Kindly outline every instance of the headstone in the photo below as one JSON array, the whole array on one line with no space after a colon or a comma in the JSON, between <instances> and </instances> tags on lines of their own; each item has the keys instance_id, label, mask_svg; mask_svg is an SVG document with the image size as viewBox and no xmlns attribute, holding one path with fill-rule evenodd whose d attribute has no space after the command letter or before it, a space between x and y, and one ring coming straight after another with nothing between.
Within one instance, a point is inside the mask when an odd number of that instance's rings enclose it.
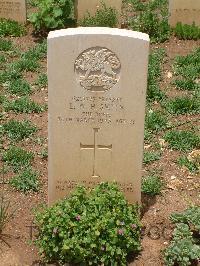
<instances>
[{"instance_id":1,"label":"headstone","mask_svg":"<svg viewBox=\"0 0 200 266\"><path fill-rule=\"evenodd\" d=\"M175 27L178 22L182 22L180 23L185 24L192 25L194 21L196 25L200 25L200 0L169 0L169 14L170 12L169 20L169 24L173 27Z\"/></svg>"},{"instance_id":2,"label":"headstone","mask_svg":"<svg viewBox=\"0 0 200 266\"><path fill-rule=\"evenodd\" d=\"M19 22L24 23L26 22L26 1L24 0L0 0L0 18L2 18L14 20Z\"/></svg>"},{"instance_id":3,"label":"headstone","mask_svg":"<svg viewBox=\"0 0 200 266\"><path fill-rule=\"evenodd\" d=\"M49 205L57 200L64 197L79 184L90 188L101 182L110 181L116 181L130 202L140 202L141 194L141 174L143 151L144 123L148 60L149 38L146 34L128 30L105 28L75 28L50 32L48 38L48 71L49 95Z\"/></svg>"},{"instance_id":4,"label":"headstone","mask_svg":"<svg viewBox=\"0 0 200 266\"><path fill-rule=\"evenodd\" d=\"M93 15L96 13L97 9L101 8L102 5L102 1L100 0L75 0L75 12L77 20L80 20L84 18L87 14L88 11L91 14L89 15ZM106 7L111 7L116 9L119 15L120 13L121 15L122 1L123 0L105 0L103 3L105 3Z\"/></svg>"}]
</instances>

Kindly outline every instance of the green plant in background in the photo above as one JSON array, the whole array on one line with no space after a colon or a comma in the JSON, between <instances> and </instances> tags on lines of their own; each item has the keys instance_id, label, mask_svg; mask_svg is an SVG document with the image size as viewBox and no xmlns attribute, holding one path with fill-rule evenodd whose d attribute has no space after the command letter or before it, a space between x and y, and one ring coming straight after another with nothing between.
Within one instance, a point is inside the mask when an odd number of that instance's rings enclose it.
<instances>
[{"instance_id":1,"label":"green plant in background","mask_svg":"<svg viewBox=\"0 0 200 266\"><path fill-rule=\"evenodd\" d=\"M161 178L155 175L151 175L149 176L148 176L144 178L143 177L142 184L142 189L141 189L143 193L144 193L151 196L159 195L160 194L163 187L163 183L161 179L159 179Z\"/></svg>"},{"instance_id":2,"label":"green plant in background","mask_svg":"<svg viewBox=\"0 0 200 266\"><path fill-rule=\"evenodd\" d=\"M5 51L3 52L10 51L13 47L12 41L4 39L5 38L0 38L0 51Z\"/></svg>"},{"instance_id":3,"label":"green plant in background","mask_svg":"<svg viewBox=\"0 0 200 266\"><path fill-rule=\"evenodd\" d=\"M198 173L200 168L200 164L199 163L194 161L194 162L189 160L187 157L188 156L182 156L178 158L177 163L182 167L184 166L188 168L188 170L192 173Z\"/></svg>"},{"instance_id":4,"label":"green plant in background","mask_svg":"<svg viewBox=\"0 0 200 266\"><path fill-rule=\"evenodd\" d=\"M58 261L62 264L69 262L84 265L127 265L127 254L140 251L140 223L139 219L138 206L129 205L124 196L115 184L102 183L93 189L88 191L83 187L78 187L70 197L59 202L50 208L46 208L36 214L36 225L38 226L39 232L36 242L41 254L45 257L47 261Z\"/></svg>"},{"instance_id":5,"label":"green plant in background","mask_svg":"<svg viewBox=\"0 0 200 266\"><path fill-rule=\"evenodd\" d=\"M23 170L20 174L12 178L9 183L11 184L11 186L18 190L23 192L24 193L31 191L37 192L39 190L39 186L38 173L31 168L26 168L28 169Z\"/></svg>"},{"instance_id":6,"label":"green plant in background","mask_svg":"<svg viewBox=\"0 0 200 266\"><path fill-rule=\"evenodd\" d=\"M167 266L173 266L176 264L183 266L188 266L192 264L192 262L197 262L198 259L200 259L200 246L196 244L192 233L189 228L189 226L183 223L179 223L174 231L172 240L169 247L165 250L164 255L164 259Z\"/></svg>"},{"instance_id":7,"label":"green plant in background","mask_svg":"<svg viewBox=\"0 0 200 266\"><path fill-rule=\"evenodd\" d=\"M149 34L150 37L152 42L163 42L169 39L171 33L169 24L168 23L168 14L167 1L165 0L160 1L156 0L153 1L149 1L145 4L140 3L140 5L138 1L131 1L132 5L133 3L133 8L139 8L141 11L131 20L130 25L131 28L136 31L140 31ZM135 2L137 2L135 6L134 5Z\"/></svg>"},{"instance_id":8,"label":"green plant in background","mask_svg":"<svg viewBox=\"0 0 200 266\"><path fill-rule=\"evenodd\" d=\"M163 49L156 49L150 54L149 58L148 77L147 95L147 99L149 102L154 101L158 101L162 100L165 96L164 92L160 90L159 83L160 80L161 82L161 76L162 70L161 68L164 60L165 54L165 50Z\"/></svg>"},{"instance_id":9,"label":"green plant in background","mask_svg":"<svg viewBox=\"0 0 200 266\"><path fill-rule=\"evenodd\" d=\"M39 88L42 88L47 87L48 83L47 75L43 73L39 75L38 78L35 83Z\"/></svg>"},{"instance_id":10,"label":"green plant in background","mask_svg":"<svg viewBox=\"0 0 200 266\"><path fill-rule=\"evenodd\" d=\"M36 31L46 31L50 29L54 29L63 28L69 24L72 20L73 2L75 1L71 0L38 0L33 2L37 8L37 11L33 13L29 16L29 20L33 25Z\"/></svg>"},{"instance_id":11,"label":"green plant in background","mask_svg":"<svg viewBox=\"0 0 200 266\"><path fill-rule=\"evenodd\" d=\"M160 160L161 156L160 152L144 151L144 155L143 162L144 164L148 164L158 160Z\"/></svg>"},{"instance_id":12,"label":"green plant in background","mask_svg":"<svg viewBox=\"0 0 200 266\"><path fill-rule=\"evenodd\" d=\"M198 232L199 235L200 233L200 206L192 206L190 207L181 213L173 213L170 217L173 223L184 223L188 225L192 231L194 231Z\"/></svg>"},{"instance_id":13,"label":"green plant in background","mask_svg":"<svg viewBox=\"0 0 200 266\"><path fill-rule=\"evenodd\" d=\"M176 213L172 214L170 218L171 218L172 222L176 224L176 227L174 231L172 240L170 244L164 252L164 256L165 262L167 266L172 266L176 264L183 266L187 266L192 264L193 262L195 266L200 257L200 208L199 206L192 206L187 209L181 213Z\"/></svg>"},{"instance_id":14,"label":"green plant in background","mask_svg":"<svg viewBox=\"0 0 200 266\"><path fill-rule=\"evenodd\" d=\"M46 107L34 102L27 97L23 97L12 101L4 101L4 103L3 105L6 112L10 111L11 110L17 113L38 113L43 112L46 108Z\"/></svg>"},{"instance_id":15,"label":"green plant in background","mask_svg":"<svg viewBox=\"0 0 200 266\"><path fill-rule=\"evenodd\" d=\"M183 80L185 79L181 80L183 79L176 79L173 83L172 81L173 86L174 84L176 88L180 90L184 90L193 91L200 89L200 84L199 84L195 81L194 81L191 79L186 80L188 79Z\"/></svg>"},{"instance_id":16,"label":"green plant in background","mask_svg":"<svg viewBox=\"0 0 200 266\"><path fill-rule=\"evenodd\" d=\"M166 128L167 126L168 120L166 116L160 111L156 111L150 110L150 111L146 113L145 124L145 129L152 132L158 132Z\"/></svg>"},{"instance_id":17,"label":"green plant in background","mask_svg":"<svg viewBox=\"0 0 200 266\"><path fill-rule=\"evenodd\" d=\"M3 133L6 133L9 138L10 139L14 141L19 141L29 137L34 133L37 131L37 127L33 125L30 121L27 120L23 121L19 121L12 119L11 120L1 126L2 128Z\"/></svg>"},{"instance_id":18,"label":"green plant in background","mask_svg":"<svg viewBox=\"0 0 200 266\"><path fill-rule=\"evenodd\" d=\"M179 22L174 29L175 36L179 38L179 39L188 40L196 40L200 39L200 27L196 26L194 22L192 25L183 24L180 22Z\"/></svg>"},{"instance_id":19,"label":"green plant in background","mask_svg":"<svg viewBox=\"0 0 200 266\"><path fill-rule=\"evenodd\" d=\"M23 60L31 60L29 61L38 60L36 61L46 58L47 52L47 42L45 39L43 42L39 43L32 48L28 49L26 52L22 53L21 58Z\"/></svg>"},{"instance_id":20,"label":"green plant in background","mask_svg":"<svg viewBox=\"0 0 200 266\"><path fill-rule=\"evenodd\" d=\"M173 66L174 72L177 77L174 81L173 83L178 89L185 90L194 90L199 91L200 89L200 81L199 83L200 75L200 48L197 49L185 56L177 56L175 59Z\"/></svg>"},{"instance_id":21,"label":"green plant in background","mask_svg":"<svg viewBox=\"0 0 200 266\"><path fill-rule=\"evenodd\" d=\"M183 131L185 130L180 131L176 130L171 130L173 131L168 132L164 135L164 139L168 142L170 148L177 150L183 151L185 152L190 151L195 148L199 148L200 146L200 136L196 135L193 131Z\"/></svg>"},{"instance_id":22,"label":"green plant in background","mask_svg":"<svg viewBox=\"0 0 200 266\"><path fill-rule=\"evenodd\" d=\"M184 96L182 97L177 97L166 102L164 105L168 112L172 114L178 114L176 115L183 114L191 114L200 113L200 96L199 98L195 97Z\"/></svg>"},{"instance_id":23,"label":"green plant in background","mask_svg":"<svg viewBox=\"0 0 200 266\"><path fill-rule=\"evenodd\" d=\"M10 147L3 155L3 161L6 162L7 165L12 167L14 171L14 172L18 172L18 171L27 167L30 166L31 163L34 157L34 155L32 152L28 152L25 150L21 148L17 147Z\"/></svg>"},{"instance_id":24,"label":"green plant in background","mask_svg":"<svg viewBox=\"0 0 200 266\"><path fill-rule=\"evenodd\" d=\"M88 27L110 27L112 28L117 27L118 23L118 15L117 10L111 7L106 7L105 3L103 3L102 1L101 6L96 12L94 16L91 16L88 12L88 15L84 17L84 19L78 22L79 26Z\"/></svg>"},{"instance_id":25,"label":"green plant in background","mask_svg":"<svg viewBox=\"0 0 200 266\"><path fill-rule=\"evenodd\" d=\"M8 91L12 94L14 94L20 96L30 95L32 93L32 89L28 82L26 80L19 78L21 79L11 80L7 83L7 87L6 85Z\"/></svg>"},{"instance_id":26,"label":"green plant in background","mask_svg":"<svg viewBox=\"0 0 200 266\"><path fill-rule=\"evenodd\" d=\"M17 22L15 21L3 19L0 19L0 37L10 36L17 37L23 36L25 33L25 27Z\"/></svg>"}]
</instances>

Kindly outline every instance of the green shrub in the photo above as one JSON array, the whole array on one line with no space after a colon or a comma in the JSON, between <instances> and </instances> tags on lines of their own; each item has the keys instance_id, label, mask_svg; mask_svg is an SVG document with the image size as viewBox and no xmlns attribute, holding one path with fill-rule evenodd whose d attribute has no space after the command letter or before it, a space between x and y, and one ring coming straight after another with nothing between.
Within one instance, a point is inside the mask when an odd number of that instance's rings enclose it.
<instances>
[{"instance_id":1,"label":"green shrub","mask_svg":"<svg viewBox=\"0 0 200 266\"><path fill-rule=\"evenodd\" d=\"M12 80L9 82L8 83L7 88L10 93L13 94L20 96L28 95L32 93L32 89L28 82L27 81L20 78L21 79Z\"/></svg>"},{"instance_id":2,"label":"green shrub","mask_svg":"<svg viewBox=\"0 0 200 266\"><path fill-rule=\"evenodd\" d=\"M12 147L3 154L3 161L7 163L7 165L12 166L14 172L18 172L20 170L25 168L30 165L34 157L34 155L32 152L28 152L25 150L21 148L16 147Z\"/></svg>"},{"instance_id":3,"label":"green shrub","mask_svg":"<svg viewBox=\"0 0 200 266\"><path fill-rule=\"evenodd\" d=\"M151 196L154 196L160 194L163 187L163 183L159 177L154 175L150 175L150 176L145 177L142 182L142 192Z\"/></svg>"},{"instance_id":4,"label":"green shrub","mask_svg":"<svg viewBox=\"0 0 200 266\"><path fill-rule=\"evenodd\" d=\"M147 4L143 5L145 7L140 6L140 9L144 9L138 14L133 18L130 24L131 28L136 31L140 31L149 34L150 37L152 42L163 42L169 39L171 33L169 24L168 23L167 1L160 1L160 2L156 0L157 1L148 1Z\"/></svg>"},{"instance_id":5,"label":"green shrub","mask_svg":"<svg viewBox=\"0 0 200 266\"><path fill-rule=\"evenodd\" d=\"M12 101L5 101L3 105L6 112L10 111L11 110L17 113L38 113L43 112L46 108L46 107L34 102L27 97L23 97Z\"/></svg>"},{"instance_id":6,"label":"green shrub","mask_svg":"<svg viewBox=\"0 0 200 266\"><path fill-rule=\"evenodd\" d=\"M192 206L190 207L181 213L175 213L170 216L172 217L170 217L173 223L184 223L190 226L192 231L196 230L199 234L200 236L200 206Z\"/></svg>"},{"instance_id":7,"label":"green shrub","mask_svg":"<svg viewBox=\"0 0 200 266\"><path fill-rule=\"evenodd\" d=\"M192 262L197 262L198 259L200 259L200 246L196 244L191 231L190 230L189 226L183 223L179 223L174 231L172 240L169 247L165 250L164 255L164 259L167 266L172 266L177 265L184 266L188 266L192 264Z\"/></svg>"},{"instance_id":8,"label":"green shrub","mask_svg":"<svg viewBox=\"0 0 200 266\"><path fill-rule=\"evenodd\" d=\"M44 209L42 212L37 213L36 218L36 224L40 230L36 242L40 251L45 257L47 261L58 261L63 264L68 262L75 263L79 265L127 265L127 255L130 253L140 251L140 225L138 213L138 207L133 205L129 205L116 185L106 183L102 183L94 189L87 191L82 187L77 188L73 194L68 198L60 201L52 207Z\"/></svg>"},{"instance_id":9,"label":"green shrub","mask_svg":"<svg viewBox=\"0 0 200 266\"><path fill-rule=\"evenodd\" d=\"M185 96L183 97L177 97L166 102L165 106L168 112L172 114L190 114L199 113L200 111L200 98Z\"/></svg>"},{"instance_id":10,"label":"green shrub","mask_svg":"<svg viewBox=\"0 0 200 266\"><path fill-rule=\"evenodd\" d=\"M152 152L144 151L144 157L143 162L144 164L148 164L158 160L160 160L161 156L160 152Z\"/></svg>"},{"instance_id":11,"label":"green shrub","mask_svg":"<svg viewBox=\"0 0 200 266\"><path fill-rule=\"evenodd\" d=\"M9 138L14 141L19 141L29 137L38 130L37 129L31 122L27 120L23 121L19 121L12 119L6 123L2 125L2 129L4 133L6 133Z\"/></svg>"},{"instance_id":12,"label":"green shrub","mask_svg":"<svg viewBox=\"0 0 200 266\"><path fill-rule=\"evenodd\" d=\"M0 51L5 51L3 52L10 51L12 48L12 41L1 38L0 39Z\"/></svg>"},{"instance_id":13,"label":"green shrub","mask_svg":"<svg viewBox=\"0 0 200 266\"><path fill-rule=\"evenodd\" d=\"M182 79L176 79L172 84L176 86L177 89L182 90L194 91L200 89L200 84L199 84L196 82L192 80L188 79L189 80L185 79L186 80Z\"/></svg>"},{"instance_id":14,"label":"green shrub","mask_svg":"<svg viewBox=\"0 0 200 266\"><path fill-rule=\"evenodd\" d=\"M91 16L88 12L88 15L84 17L84 19L78 22L79 25L85 27L110 27L112 28L117 27L118 23L118 14L116 10L114 8L110 7L105 7L107 6L103 3L102 3L100 8L97 10L95 15L93 16Z\"/></svg>"},{"instance_id":15,"label":"green shrub","mask_svg":"<svg viewBox=\"0 0 200 266\"><path fill-rule=\"evenodd\" d=\"M161 81L162 71L162 64L164 60L165 54L165 50L163 49L155 49L150 55L149 59L148 76L147 96L147 100L151 102L152 101L158 101L162 100L165 96L164 92L161 91L159 87L159 81Z\"/></svg>"},{"instance_id":16,"label":"green shrub","mask_svg":"<svg viewBox=\"0 0 200 266\"><path fill-rule=\"evenodd\" d=\"M195 173L199 172L200 166L198 162L194 162L189 160L186 156L182 156L178 159L177 163L182 167L184 166L188 168L188 169L191 173Z\"/></svg>"},{"instance_id":17,"label":"green shrub","mask_svg":"<svg viewBox=\"0 0 200 266\"><path fill-rule=\"evenodd\" d=\"M27 191L32 191L36 192L39 190L39 186L38 173L34 171L30 168L26 169L18 175L12 178L9 183L15 188L20 191L21 191L24 193L29 192Z\"/></svg>"},{"instance_id":18,"label":"green shrub","mask_svg":"<svg viewBox=\"0 0 200 266\"><path fill-rule=\"evenodd\" d=\"M166 128L167 124L168 121L166 116L160 111L155 111L149 110L151 111L147 112L145 120L145 128L150 131L153 132L157 132L161 130Z\"/></svg>"},{"instance_id":19,"label":"green shrub","mask_svg":"<svg viewBox=\"0 0 200 266\"><path fill-rule=\"evenodd\" d=\"M10 36L17 37L23 36L25 33L25 27L17 22L15 21L3 19L0 19L0 37Z\"/></svg>"},{"instance_id":20,"label":"green shrub","mask_svg":"<svg viewBox=\"0 0 200 266\"><path fill-rule=\"evenodd\" d=\"M50 29L54 29L63 28L69 23L73 8L73 0L38 0L34 2L38 10L37 12L33 13L29 16L29 20L33 25L36 31L45 31Z\"/></svg>"},{"instance_id":21,"label":"green shrub","mask_svg":"<svg viewBox=\"0 0 200 266\"><path fill-rule=\"evenodd\" d=\"M46 74L40 74L38 77L38 78L35 83L39 88L42 88L47 87L48 83L48 79Z\"/></svg>"},{"instance_id":22,"label":"green shrub","mask_svg":"<svg viewBox=\"0 0 200 266\"><path fill-rule=\"evenodd\" d=\"M175 150L185 151L190 151L195 148L199 148L200 146L200 137L193 132L191 131L181 131L173 130L171 131L166 133L164 137L164 138L168 143L170 148L174 149Z\"/></svg>"},{"instance_id":23,"label":"green shrub","mask_svg":"<svg viewBox=\"0 0 200 266\"><path fill-rule=\"evenodd\" d=\"M183 24L179 22L176 26L174 30L175 36L176 36L180 39L187 40L196 40L200 39L200 27L196 26L194 22L192 25Z\"/></svg>"}]
</instances>

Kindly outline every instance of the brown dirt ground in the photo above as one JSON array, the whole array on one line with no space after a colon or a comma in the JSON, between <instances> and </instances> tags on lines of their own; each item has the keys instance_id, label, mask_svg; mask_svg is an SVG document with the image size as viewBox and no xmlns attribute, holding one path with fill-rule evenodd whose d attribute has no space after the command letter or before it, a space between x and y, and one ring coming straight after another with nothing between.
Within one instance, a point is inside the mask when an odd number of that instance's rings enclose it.
<instances>
[{"instance_id":1,"label":"brown dirt ground","mask_svg":"<svg viewBox=\"0 0 200 266\"><path fill-rule=\"evenodd\" d=\"M151 198L143 195L143 214L142 221L144 228L144 235L142 241L142 253L132 262L128 265L135 266L157 266L164 265L161 252L167 245L171 237L171 233L173 226L169 221L169 217L172 212L182 211L187 207L189 202L200 204L200 177L194 175L190 178L186 178L192 175L185 169L180 169L175 162L179 152L164 148L161 159L150 166L151 169L162 169L161 177L165 182L166 186L161 195L154 198ZM16 210L14 217L9 223L0 239L0 266L22 266L41 265L39 256L36 247L30 243L30 228L33 218L33 209L39 205L47 202L47 160L40 158L37 154L45 147L47 147L47 112L40 114L21 115L10 112L6 119L14 117L20 120L26 117L33 122L39 129L37 133L37 139L29 139L19 144L23 147L34 152L35 156L33 167L41 172L40 179L42 186L39 193L35 193L23 194L12 189L9 185L5 185L5 195L11 200L12 206L15 206ZM169 86L171 80L167 77L167 73L171 71L171 62L176 55L186 55L196 47L200 47L200 41L181 41L171 36L171 40L160 45L152 45L152 48L159 47L165 48L167 53L167 60L163 67L164 77L161 83L161 87L165 90ZM35 38L31 35L32 30L29 25L28 35L21 38L13 38L13 40L23 51L35 44ZM36 90L31 97L37 102L47 103L47 87L41 90ZM26 78L31 82L35 79L34 74L27 73ZM168 91L169 95L176 95L177 91L170 87ZM46 73L46 62L43 62L43 67L42 71ZM7 149L9 143L4 143L4 149ZM147 170L144 166L142 174L146 174ZM173 175L177 179L171 179ZM186 117L182 116L183 122ZM6 179L10 177L8 173ZM196 116L190 116L192 119ZM40 141L44 142L41 145Z\"/></svg>"}]
</instances>

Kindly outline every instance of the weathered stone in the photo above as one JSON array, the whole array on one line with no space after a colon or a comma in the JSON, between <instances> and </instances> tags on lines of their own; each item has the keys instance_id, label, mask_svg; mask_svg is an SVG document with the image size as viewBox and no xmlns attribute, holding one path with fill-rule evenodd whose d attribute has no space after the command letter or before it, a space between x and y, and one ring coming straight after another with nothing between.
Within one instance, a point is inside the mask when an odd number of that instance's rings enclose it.
<instances>
[{"instance_id":1,"label":"weathered stone","mask_svg":"<svg viewBox=\"0 0 200 266\"><path fill-rule=\"evenodd\" d=\"M26 22L26 1L24 0L11 0L13 1L5 0L0 0L0 18L10 19L13 20L24 23Z\"/></svg>"},{"instance_id":2,"label":"weathered stone","mask_svg":"<svg viewBox=\"0 0 200 266\"><path fill-rule=\"evenodd\" d=\"M141 172L143 153L144 123L149 41L148 35L142 33L125 30L105 28L77 28L50 32L48 39L48 71L49 93L49 200L50 204L65 196L79 184L91 187L103 181L116 181L124 192L130 202L140 201L141 193Z\"/></svg>"},{"instance_id":3,"label":"weathered stone","mask_svg":"<svg viewBox=\"0 0 200 266\"><path fill-rule=\"evenodd\" d=\"M169 24L173 27L175 27L178 22L180 22L183 24L193 25L193 21L196 25L200 25L200 1L198 0L170 0L169 3L169 14L170 12L169 20Z\"/></svg>"}]
</instances>

